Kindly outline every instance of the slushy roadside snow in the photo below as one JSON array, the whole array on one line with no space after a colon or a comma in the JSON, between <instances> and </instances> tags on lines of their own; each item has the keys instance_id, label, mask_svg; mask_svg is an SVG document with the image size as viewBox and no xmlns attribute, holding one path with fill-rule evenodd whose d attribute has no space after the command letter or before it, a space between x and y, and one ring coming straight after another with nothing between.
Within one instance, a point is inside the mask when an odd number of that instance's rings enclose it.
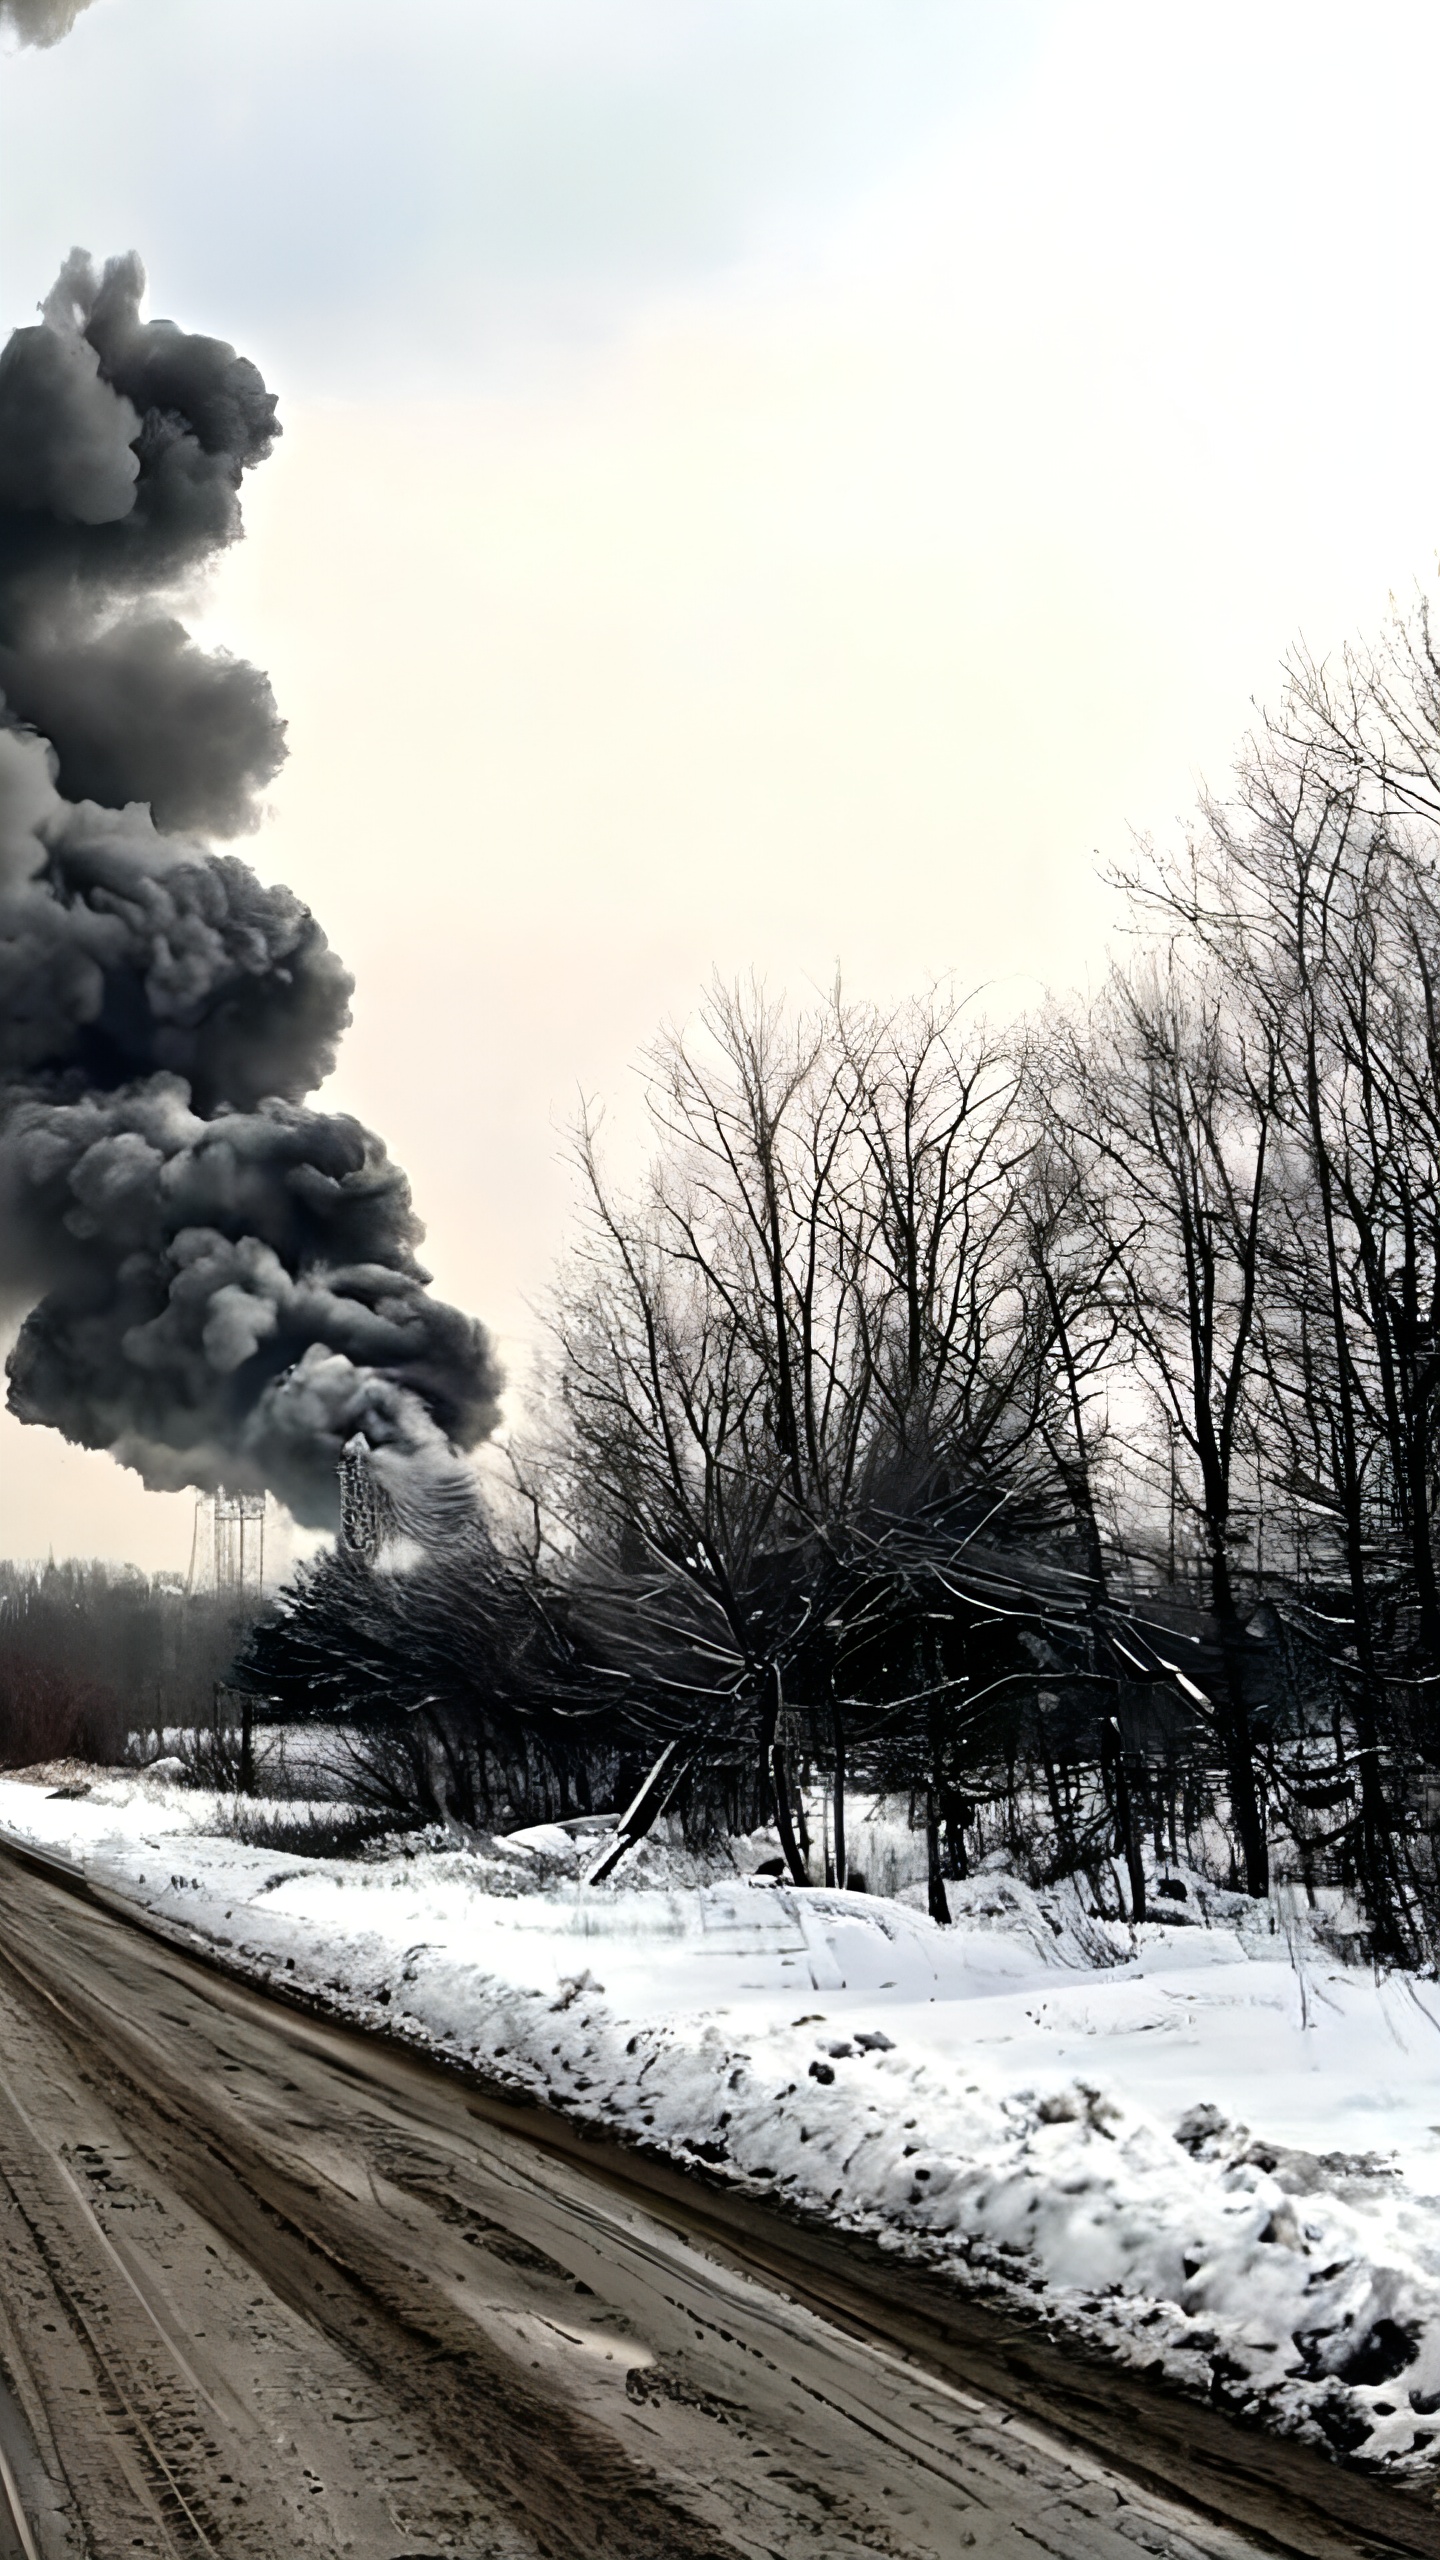
<instances>
[{"instance_id":1,"label":"slushy roadside snow","mask_svg":"<svg viewBox=\"0 0 1440 2560\"><path fill-rule=\"evenodd\" d=\"M669 2156L857 2231L1273 2429L1397 2474L1440 2473L1440 1984L1346 1961L1345 1915L1283 1894L1258 1907L1182 1873L1172 1920L1137 1929L1093 1916L1073 1883L1038 1894L1004 1871L949 1886L954 1925L942 1929L903 1897L794 1887L651 1841L597 1889L582 1880L593 1847L555 1826L479 1844L427 1834L346 1859L308 1857L223 1836L234 1803L148 1775L95 1775L83 1794L0 1780L0 1832L59 1856L150 1914L215 1946L229 1962ZM272 1831L300 1809L274 1805Z\"/></svg>"}]
</instances>

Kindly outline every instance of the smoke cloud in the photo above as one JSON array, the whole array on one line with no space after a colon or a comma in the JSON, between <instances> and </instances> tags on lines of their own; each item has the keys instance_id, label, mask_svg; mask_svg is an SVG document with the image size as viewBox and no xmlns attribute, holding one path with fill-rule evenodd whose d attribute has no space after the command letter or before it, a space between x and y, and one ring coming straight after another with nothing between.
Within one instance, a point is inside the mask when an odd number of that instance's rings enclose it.
<instances>
[{"instance_id":1,"label":"smoke cloud","mask_svg":"<svg viewBox=\"0 0 1440 2560\"><path fill-rule=\"evenodd\" d=\"M255 823L258 795L283 760L284 728L263 674L222 652L203 652L156 597L181 585L241 533L240 478L269 454L276 437L275 403L254 366L223 342L139 318L144 275L136 257L111 260L101 276L79 251L67 261L36 326L16 331L0 355L0 682L13 718L34 725L56 750L58 787L69 799L148 803L157 826L230 835Z\"/></svg>"},{"instance_id":2,"label":"smoke cloud","mask_svg":"<svg viewBox=\"0 0 1440 2560\"><path fill-rule=\"evenodd\" d=\"M21 45L51 46L67 35L90 0L0 0L0 32L14 33Z\"/></svg>"},{"instance_id":3,"label":"smoke cloud","mask_svg":"<svg viewBox=\"0 0 1440 2560\"><path fill-rule=\"evenodd\" d=\"M8 1365L10 1409L137 1469L152 1487L271 1487L303 1522L334 1525L339 1452L363 1432L384 1481L455 1489L459 1457L495 1424L499 1375L483 1328L429 1295L407 1183L378 1138L350 1118L306 1108L347 1023L351 981L306 906L212 842L250 827L284 752L283 729L264 675L228 654L200 650L175 614L186 585L240 532L241 475L269 454L279 427L259 371L225 343L140 317L144 274L133 256L96 268L75 252L41 313L0 351L0 1302L27 1312Z\"/></svg>"},{"instance_id":4,"label":"smoke cloud","mask_svg":"<svg viewBox=\"0 0 1440 2560\"><path fill-rule=\"evenodd\" d=\"M68 36L81 12L90 8L90 0L0 0L0 34L17 37L21 44L59 44L60 36Z\"/></svg>"}]
</instances>

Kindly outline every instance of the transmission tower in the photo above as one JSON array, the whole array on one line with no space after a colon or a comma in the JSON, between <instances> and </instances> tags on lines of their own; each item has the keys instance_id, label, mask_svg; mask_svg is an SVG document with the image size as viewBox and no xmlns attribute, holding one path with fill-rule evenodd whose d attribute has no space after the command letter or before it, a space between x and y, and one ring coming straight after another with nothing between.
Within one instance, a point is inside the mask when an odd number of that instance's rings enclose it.
<instances>
[{"instance_id":1,"label":"transmission tower","mask_svg":"<svg viewBox=\"0 0 1440 2560\"><path fill-rule=\"evenodd\" d=\"M222 1488L198 1498L187 1589L210 1588L217 1594L238 1600L261 1596L264 1578L264 1540L267 1505L266 1494Z\"/></svg>"}]
</instances>

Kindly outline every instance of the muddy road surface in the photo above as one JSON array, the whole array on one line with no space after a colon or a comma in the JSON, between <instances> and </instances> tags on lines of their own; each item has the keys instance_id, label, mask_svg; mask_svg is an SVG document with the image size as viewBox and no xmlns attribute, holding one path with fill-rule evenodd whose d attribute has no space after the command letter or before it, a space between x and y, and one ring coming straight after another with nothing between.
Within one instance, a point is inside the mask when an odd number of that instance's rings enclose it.
<instances>
[{"instance_id":1,"label":"muddy road surface","mask_svg":"<svg viewBox=\"0 0 1440 2560\"><path fill-rule=\"evenodd\" d=\"M1440 2549L1431 2513L1293 2456L1276 2471L1267 2449L1166 2409L1157 2427L1045 2348L946 2313L939 2292L751 2207L582 2139L388 2046L266 1998L10 1855L0 1856L0 2560L210 2554L236 2560L441 2560L608 2554L619 2560L946 2560L963 2553L1010 2560L1248 2560L1279 2549L1321 2560Z\"/></svg>"}]
</instances>

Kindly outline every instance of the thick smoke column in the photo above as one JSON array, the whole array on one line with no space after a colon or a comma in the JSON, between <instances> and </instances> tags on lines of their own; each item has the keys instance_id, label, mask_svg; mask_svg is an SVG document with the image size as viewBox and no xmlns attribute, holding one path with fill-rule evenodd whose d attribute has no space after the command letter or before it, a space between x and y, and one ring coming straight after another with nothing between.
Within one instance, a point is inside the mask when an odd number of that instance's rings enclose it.
<instances>
[{"instance_id":1,"label":"thick smoke column","mask_svg":"<svg viewBox=\"0 0 1440 2560\"><path fill-rule=\"evenodd\" d=\"M68 34L90 0L0 0L0 31L15 33L20 43L44 47L52 45Z\"/></svg>"},{"instance_id":2,"label":"thick smoke column","mask_svg":"<svg viewBox=\"0 0 1440 2560\"><path fill-rule=\"evenodd\" d=\"M144 274L133 257L96 269L76 252L34 326L14 333L0 360L0 1298L27 1313L9 1364L11 1410L136 1467L150 1486L270 1486L309 1524L334 1524L340 1449L361 1431L398 1489L456 1481L456 1456L494 1426L498 1377L484 1330L428 1295L407 1184L378 1139L350 1118L305 1109L348 1019L349 979L307 908L207 841L248 827L285 748L266 679L238 659L198 648L173 613L173 595L240 532L240 477L272 449L276 408L255 367L226 344L139 317Z\"/></svg>"}]
</instances>

